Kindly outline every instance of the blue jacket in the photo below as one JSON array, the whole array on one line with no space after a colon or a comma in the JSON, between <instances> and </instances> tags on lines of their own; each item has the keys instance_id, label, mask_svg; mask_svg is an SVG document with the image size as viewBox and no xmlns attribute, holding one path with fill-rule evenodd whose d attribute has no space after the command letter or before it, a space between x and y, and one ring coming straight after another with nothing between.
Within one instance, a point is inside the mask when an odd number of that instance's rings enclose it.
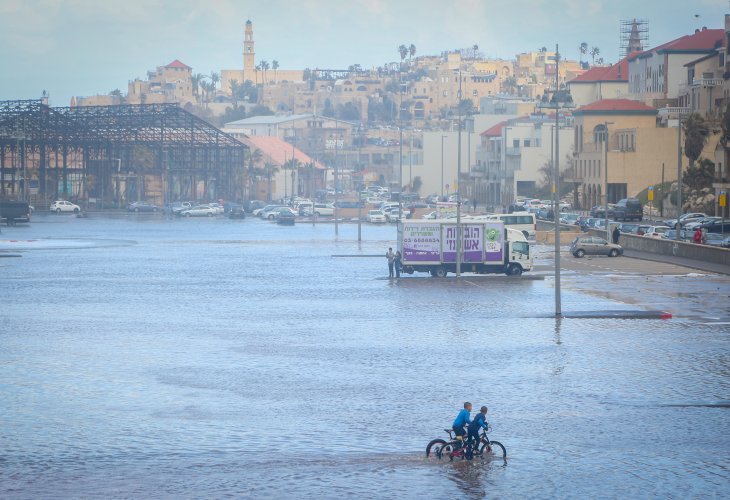
<instances>
[{"instance_id":1,"label":"blue jacket","mask_svg":"<svg viewBox=\"0 0 730 500\"><path fill-rule=\"evenodd\" d=\"M485 429L485 430L489 427L485 419L485 415L479 411L470 424L469 429L470 434L476 435L481 427Z\"/></svg>"},{"instance_id":2,"label":"blue jacket","mask_svg":"<svg viewBox=\"0 0 730 500\"><path fill-rule=\"evenodd\" d=\"M462 409L457 416L453 423L453 427L462 428L469 423L470 417L470 413L467 409Z\"/></svg>"}]
</instances>

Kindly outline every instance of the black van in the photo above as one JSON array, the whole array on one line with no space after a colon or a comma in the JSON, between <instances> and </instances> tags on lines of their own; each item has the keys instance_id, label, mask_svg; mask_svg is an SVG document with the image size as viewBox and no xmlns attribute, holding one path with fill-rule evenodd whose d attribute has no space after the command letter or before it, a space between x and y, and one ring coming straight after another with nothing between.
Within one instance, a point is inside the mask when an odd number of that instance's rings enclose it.
<instances>
[{"instance_id":1,"label":"black van","mask_svg":"<svg viewBox=\"0 0 730 500\"><path fill-rule=\"evenodd\" d=\"M643 217L643 207L640 201L635 198L626 198L618 201L618 203L613 207L609 207L608 213L608 217L616 220L620 220L624 221L629 220L633 220L642 221Z\"/></svg>"}]
</instances>

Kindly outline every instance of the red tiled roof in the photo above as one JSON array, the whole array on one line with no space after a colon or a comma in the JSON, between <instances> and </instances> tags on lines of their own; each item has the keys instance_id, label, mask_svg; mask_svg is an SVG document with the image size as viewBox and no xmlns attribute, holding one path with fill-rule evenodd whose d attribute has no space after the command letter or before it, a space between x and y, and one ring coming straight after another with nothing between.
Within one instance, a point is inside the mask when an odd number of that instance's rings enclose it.
<instances>
[{"instance_id":1,"label":"red tiled roof","mask_svg":"<svg viewBox=\"0 0 730 500\"><path fill-rule=\"evenodd\" d=\"M192 69L192 68L186 65L177 59L165 66L167 68L175 68Z\"/></svg>"},{"instance_id":2,"label":"red tiled roof","mask_svg":"<svg viewBox=\"0 0 730 500\"><path fill-rule=\"evenodd\" d=\"M705 28L690 35L686 35L653 48L647 51L630 55L627 59L632 60L638 57L646 56L654 52L659 53L670 52L700 52L709 51L720 46L724 38L724 29L707 29Z\"/></svg>"},{"instance_id":3,"label":"red tiled roof","mask_svg":"<svg viewBox=\"0 0 730 500\"><path fill-rule=\"evenodd\" d=\"M595 82L615 81L624 82L628 82L628 59L638 53L637 51L622 59L616 64L606 67L594 67L573 79L568 83Z\"/></svg>"},{"instance_id":4,"label":"red tiled roof","mask_svg":"<svg viewBox=\"0 0 730 500\"><path fill-rule=\"evenodd\" d=\"M580 108L575 111L575 114L588 111L593 112L599 112L603 111L610 112L623 111L634 112L638 111L645 112L656 112L656 109L640 102L628 99L605 99L587 105Z\"/></svg>"},{"instance_id":5,"label":"red tiled roof","mask_svg":"<svg viewBox=\"0 0 730 500\"><path fill-rule=\"evenodd\" d=\"M480 134L480 136L485 137L501 137L503 128L509 123L509 119L504 121L500 122L485 131Z\"/></svg>"},{"instance_id":6,"label":"red tiled roof","mask_svg":"<svg viewBox=\"0 0 730 500\"><path fill-rule=\"evenodd\" d=\"M314 160L306 154L285 141L275 136L249 136L241 140L253 150L257 149L261 150L265 162L269 161L280 167L287 161L292 160L292 155L303 165L314 162L317 169L325 169L324 165Z\"/></svg>"}]
</instances>

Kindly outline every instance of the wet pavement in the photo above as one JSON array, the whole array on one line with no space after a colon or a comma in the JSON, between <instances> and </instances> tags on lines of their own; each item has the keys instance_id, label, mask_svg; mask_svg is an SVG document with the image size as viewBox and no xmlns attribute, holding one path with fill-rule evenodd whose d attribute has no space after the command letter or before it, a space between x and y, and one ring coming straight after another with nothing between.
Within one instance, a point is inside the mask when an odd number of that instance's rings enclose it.
<instances>
[{"instance_id":1,"label":"wet pavement","mask_svg":"<svg viewBox=\"0 0 730 500\"><path fill-rule=\"evenodd\" d=\"M672 310L672 320L555 319L549 248L537 248L540 279L465 278L461 281L420 276L389 280L385 258L332 257L336 255L378 255L395 245L395 228L363 226L364 241L358 245L356 225L341 225L338 239L331 224L280 226L257 220L180 220L148 215L121 215L114 217L37 216L31 225L2 229L0 246L23 257L0 260L0 294L3 298L0 365L0 496L11 498L245 497L286 495L306 498L451 496L484 497L684 497L725 495L730 481L730 412L729 277L634 263L629 258L564 263L563 311ZM507 446L509 460L448 463L425 460L424 449L430 439L444 434L464 400L488 405L492 436Z\"/></svg>"}]
</instances>

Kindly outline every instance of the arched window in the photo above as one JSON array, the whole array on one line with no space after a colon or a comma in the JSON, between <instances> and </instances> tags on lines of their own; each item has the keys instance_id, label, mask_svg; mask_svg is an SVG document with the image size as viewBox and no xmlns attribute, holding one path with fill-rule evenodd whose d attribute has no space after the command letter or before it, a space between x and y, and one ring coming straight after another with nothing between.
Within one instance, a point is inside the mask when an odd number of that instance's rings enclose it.
<instances>
[{"instance_id":1,"label":"arched window","mask_svg":"<svg viewBox=\"0 0 730 500\"><path fill-rule=\"evenodd\" d=\"M605 139L606 131L606 127L604 124L600 124L593 128L593 143L602 145Z\"/></svg>"}]
</instances>

